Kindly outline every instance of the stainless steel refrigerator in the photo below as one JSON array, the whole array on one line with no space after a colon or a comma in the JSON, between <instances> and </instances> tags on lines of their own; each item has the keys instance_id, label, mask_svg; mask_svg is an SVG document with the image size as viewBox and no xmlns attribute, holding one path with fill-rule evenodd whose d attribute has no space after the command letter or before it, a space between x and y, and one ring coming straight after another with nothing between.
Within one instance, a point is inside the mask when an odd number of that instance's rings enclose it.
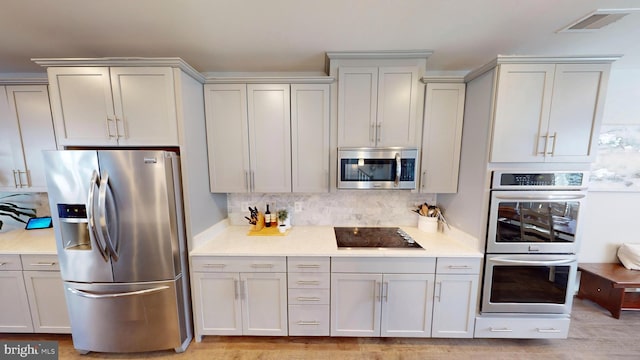
<instances>
[{"instance_id":1,"label":"stainless steel refrigerator","mask_svg":"<svg viewBox=\"0 0 640 360\"><path fill-rule=\"evenodd\" d=\"M174 152L149 150L64 150L44 152L49 199L71 326L74 347L80 352L133 352L172 349L180 353L186 349L192 337L185 240L179 165L179 158Z\"/></svg>"}]
</instances>

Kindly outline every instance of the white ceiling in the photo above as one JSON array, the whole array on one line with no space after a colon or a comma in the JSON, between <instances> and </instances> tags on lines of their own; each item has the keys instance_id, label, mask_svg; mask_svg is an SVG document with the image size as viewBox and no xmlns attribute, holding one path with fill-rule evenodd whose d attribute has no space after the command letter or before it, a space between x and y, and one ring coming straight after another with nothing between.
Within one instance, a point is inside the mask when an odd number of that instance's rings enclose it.
<instances>
[{"instance_id":1,"label":"white ceiling","mask_svg":"<svg viewBox=\"0 0 640 360\"><path fill-rule=\"evenodd\" d=\"M326 51L387 50L433 50L427 64L429 71L468 71L487 63L498 55L625 55L614 66L640 69L640 10L596 32L582 33L555 33L560 29L597 9L640 8L640 0L108 0L55 0L1 0L0 5L0 73L44 72L30 58L84 57L180 57L200 72L239 71L323 71Z\"/></svg>"}]
</instances>

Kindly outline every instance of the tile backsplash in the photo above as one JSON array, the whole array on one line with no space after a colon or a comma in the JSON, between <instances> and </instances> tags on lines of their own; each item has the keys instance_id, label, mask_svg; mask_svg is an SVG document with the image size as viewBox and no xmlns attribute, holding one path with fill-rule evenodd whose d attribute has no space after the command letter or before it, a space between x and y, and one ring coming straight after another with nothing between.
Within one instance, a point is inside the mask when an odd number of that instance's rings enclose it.
<instances>
[{"instance_id":1,"label":"tile backsplash","mask_svg":"<svg viewBox=\"0 0 640 360\"><path fill-rule=\"evenodd\" d=\"M394 190L374 190L348 191L342 190L334 193L310 194L228 194L227 201L229 220L232 225L244 225L248 223L244 217L249 215L248 206L257 206L259 211L264 212L266 208L266 204L270 204L271 211L285 208L289 211L292 225L306 226L310 225L331 226L417 226L417 214L411 211L424 202L431 204L436 202L436 194L423 194ZM295 211L297 204L299 211Z\"/></svg>"}]
</instances>

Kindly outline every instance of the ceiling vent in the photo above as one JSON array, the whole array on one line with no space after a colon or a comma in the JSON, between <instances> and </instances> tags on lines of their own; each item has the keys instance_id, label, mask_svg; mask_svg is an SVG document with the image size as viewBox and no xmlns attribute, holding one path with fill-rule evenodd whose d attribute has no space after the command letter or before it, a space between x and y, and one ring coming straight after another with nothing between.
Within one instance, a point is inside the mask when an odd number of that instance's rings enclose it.
<instances>
[{"instance_id":1,"label":"ceiling vent","mask_svg":"<svg viewBox=\"0 0 640 360\"><path fill-rule=\"evenodd\" d=\"M605 10L597 10L590 14L574 22L568 26L558 31L559 32L582 32L595 31L619 20L634 11L638 11L640 9L607 9Z\"/></svg>"}]
</instances>

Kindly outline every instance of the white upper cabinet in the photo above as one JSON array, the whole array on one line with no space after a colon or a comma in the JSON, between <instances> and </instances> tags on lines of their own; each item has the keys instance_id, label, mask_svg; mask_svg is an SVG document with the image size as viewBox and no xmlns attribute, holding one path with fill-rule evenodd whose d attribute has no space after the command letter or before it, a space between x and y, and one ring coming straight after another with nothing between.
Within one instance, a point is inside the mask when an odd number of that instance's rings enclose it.
<instances>
[{"instance_id":1,"label":"white upper cabinet","mask_svg":"<svg viewBox=\"0 0 640 360\"><path fill-rule=\"evenodd\" d=\"M0 191L25 191L46 192L46 186L42 150L56 150L56 144L55 137L49 104L49 99L46 85L16 85L14 86L0 86Z\"/></svg>"},{"instance_id":2,"label":"white upper cabinet","mask_svg":"<svg viewBox=\"0 0 640 360\"><path fill-rule=\"evenodd\" d=\"M48 72L51 94L51 105L59 145L94 146L99 145L146 146L171 146L178 145L178 130L173 72L171 67L49 67Z\"/></svg>"},{"instance_id":3,"label":"white upper cabinet","mask_svg":"<svg viewBox=\"0 0 640 360\"><path fill-rule=\"evenodd\" d=\"M389 147L393 146L416 147L420 138L417 130L420 123L418 118L419 88L419 68L415 66L386 66L374 67L340 66L338 70L338 146L345 147Z\"/></svg>"},{"instance_id":4,"label":"white upper cabinet","mask_svg":"<svg viewBox=\"0 0 640 360\"><path fill-rule=\"evenodd\" d=\"M231 193L252 192L274 193L289 192L329 192L330 114L330 88L328 84L242 84L205 84L205 98L210 184L210 191Z\"/></svg>"},{"instance_id":5,"label":"white upper cabinet","mask_svg":"<svg viewBox=\"0 0 640 360\"><path fill-rule=\"evenodd\" d=\"M290 90L288 84L211 84L205 86L206 115L210 178L210 187L212 192L291 192L291 147Z\"/></svg>"},{"instance_id":6,"label":"white upper cabinet","mask_svg":"<svg viewBox=\"0 0 640 360\"><path fill-rule=\"evenodd\" d=\"M420 192L433 193L453 193L457 191L463 122L465 95L465 83L427 83L426 90L422 146Z\"/></svg>"},{"instance_id":7,"label":"white upper cabinet","mask_svg":"<svg viewBox=\"0 0 640 360\"><path fill-rule=\"evenodd\" d=\"M292 186L292 192L328 192L329 186L329 171L330 135L329 131L330 115L329 84L291 84L291 128Z\"/></svg>"},{"instance_id":8,"label":"white upper cabinet","mask_svg":"<svg viewBox=\"0 0 640 360\"><path fill-rule=\"evenodd\" d=\"M211 192L222 192L233 193L250 191L250 180L249 145L247 111L247 93L245 84L212 84L205 86L205 106L209 168L210 188Z\"/></svg>"},{"instance_id":9,"label":"white upper cabinet","mask_svg":"<svg viewBox=\"0 0 640 360\"><path fill-rule=\"evenodd\" d=\"M490 162L591 162L593 158L602 114L610 64L567 63L559 64L538 63L534 64L517 64L501 64L498 68Z\"/></svg>"},{"instance_id":10,"label":"white upper cabinet","mask_svg":"<svg viewBox=\"0 0 640 360\"><path fill-rule=\"evenodd\" d=\"M290 114L290 90L288 84L252 84L247 85L250 155L252 171L252 191L257 192L291 192L291 137Z\"/></svg>"}]
</instances>

